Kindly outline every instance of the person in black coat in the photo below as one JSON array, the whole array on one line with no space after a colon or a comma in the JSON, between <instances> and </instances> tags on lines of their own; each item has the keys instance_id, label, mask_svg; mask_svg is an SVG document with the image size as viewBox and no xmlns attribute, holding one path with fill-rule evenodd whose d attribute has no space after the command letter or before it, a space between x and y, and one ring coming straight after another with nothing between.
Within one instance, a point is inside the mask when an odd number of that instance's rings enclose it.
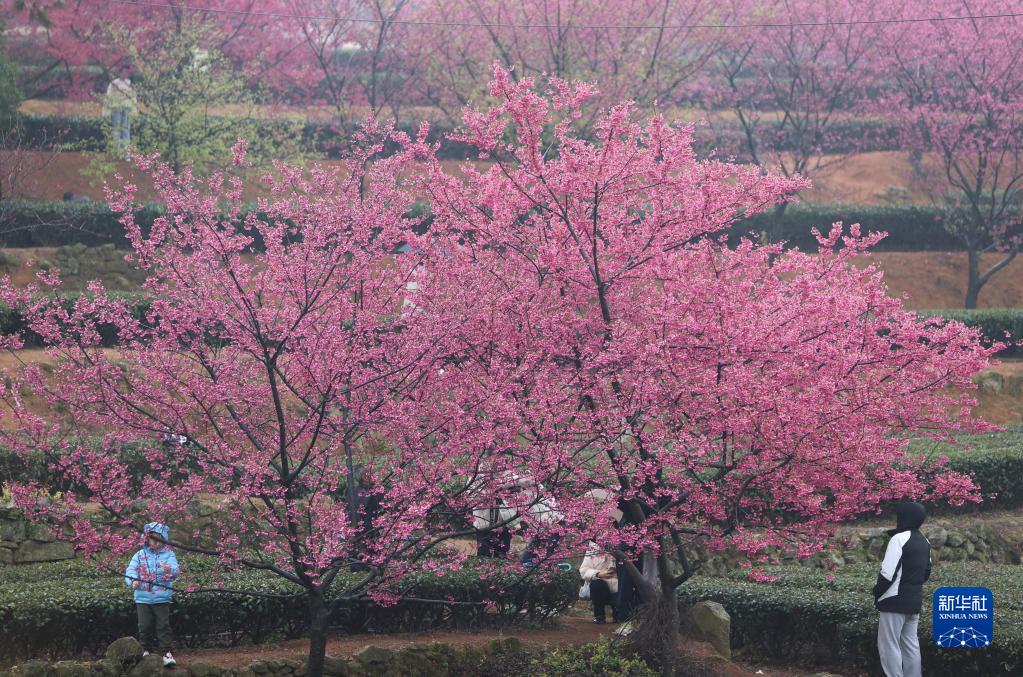
<instances>
[{"instance_id":1,"label":"person in black coat","mask_svg":"<svg viewBox=\"0 0 1023 677\"><path fill-rule=\"evenodd\" d=\"M929 578L931 571L930 545L919 529L927 517L924 506L916 502L904 502L897 507L897 528L888 531L890 537L873 592L876 606L880 613L878 636L878 646L882 667L887 677L921 677L921 662L918 635L919 616L922 608L923 585Z\"/></svg>"}]
</instances>

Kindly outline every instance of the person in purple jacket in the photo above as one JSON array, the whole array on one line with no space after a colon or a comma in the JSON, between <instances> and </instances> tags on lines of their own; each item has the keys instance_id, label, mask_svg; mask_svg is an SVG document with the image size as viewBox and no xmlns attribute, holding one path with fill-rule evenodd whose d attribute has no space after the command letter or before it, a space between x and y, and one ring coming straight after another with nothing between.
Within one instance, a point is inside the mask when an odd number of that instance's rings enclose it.
<instances>
[{"instance_id":1,"label":"person in purple jacket","mask_svg":"<svg viewBox=\"0 0 1023 677\"><path fill-rule=\"evenodd\" d=\"M167 543L169 536L169 527L158 522L149 522L143 529L143 546L132 558L125 572L125 583L133 590L138 617L139 639L146 655L158 650L163 656L164 666L175 666L175 660L172 654L172 633L170 623L170 605L173 593L173 582L181 572L174 553Z\"/></svg>"}]
</instances>

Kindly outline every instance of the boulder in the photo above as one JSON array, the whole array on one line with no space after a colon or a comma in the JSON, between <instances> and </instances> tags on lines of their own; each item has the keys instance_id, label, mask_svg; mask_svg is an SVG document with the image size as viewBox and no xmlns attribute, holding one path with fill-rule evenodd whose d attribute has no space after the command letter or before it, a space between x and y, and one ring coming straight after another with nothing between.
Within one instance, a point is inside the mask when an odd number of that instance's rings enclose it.
<instances>
[{"instance_id":1,"label":"boulder","mask_svg":"<svg viewBox=\"0 0 1023 677\"><path fill-rule=\"evenodd\" d=\"M946 545L952 548L956 548L960 547L967 542L966 539L962 533L956 531L948 532L946 541Z\"/></svg>"},{"instance_id":2,"label":"boulder","mask_svg":"<svg viewBox=\"0 0 1023 677\"><path fill-rule=\"evenodd\" d=\"M705 639L709 641L718 653L727 659L731 659L730 634L730 616L721 604L713 601L701 601L692 606L690 614L694 626Z\"/></svg>"},{"instance_id":3,"label":"boulder","mask_svg":"<svg viewBox=\"0 0 1023 677\"><path fill-rule=\"evenodd\" d=\"M49 663L39 660L31 660L15 666L10 670L11 677L53 677L52 667Z\"/></svg>"},{"instance_id":4,"label":"boulder","mask_svg":"<svg viewBox=\"0 0 1023 677\"><path fill-rule=\"evenodd\" d=\"M350 672L348 662L341 658L330 656L325 656L324 663L324 675L327 677L347 677ZM304 664L295 670L295 675L299 676L304 674L308 671ZM370 646L364 648L375 648Z\"/></svg>"},{"instance_id":5,"label":"boulder","mask_svg":"<svg viewBox=\"0 0 1023 677\"><path fill-rule=\"evenodd\" d=\"M128 673L129 677L157 677L164 674L164 669L162 657L152 654L142 658Z\"/></svg>"},{"instance_id":6,"label":"boulder","mask_svg":"<svg viewBox=\"0 0 1023 677\"><path fill-rule=\"evenodd\" d=\"M94 661L90 664L90 672L93 677L115 677L120 674L121 670L120 666L112 660L106 659Z\"/></svg>"},{"instance_id":7,"label":"boulder","mask_svg":"<svg viewBox=\"0 0 1023 677\"><path fill-rule=\"evenodd\" d=\"M354 654L353 659L354 664L370 675L379 675L388 673L394 665L396 661L396 654L394 651L373 645L367 645Z\"/></svg>"},{"instance_id":8,"label":"boulder","mask_svg":"<svg viewBox=\"0 0 1023 677\"><path fill-rule=\"evenodd\" d=\"M944 547L948 538L948 533L946 529L938 525L928 525L924 524L921 529L921 533L928 539L932 547L939 548Z\"/></svg>"},{"instance_id":9,"label":"boulder","mask_svg":"<svg viewBox=\"0 0 1023 677\"><path fill-rule=\"evenodd\" d=\"M66 660L57 662L53 666L53 677L90 677L91 671L89 664L75 661Z\"/></svg>"},{"instance_id":10,"label":"boulder","mask_svg":"<svg viewBox=\"0 0 1023 677\"><path fill-rule=\"evenodd\" d=\"M14 552L15 563L26 563L59 561L74 558L74 549L69 543L53 540L47 541L25 540Z\"/></svg>"},{"instance_id":11,"label":"boulder","mask_svg":"<svg viewBox=\"0 0 1023 677\"><path fill-rule=\"evenodd\" d=\"M123 637L114 641L108 646L104 655L106 659L123 670L128 670L142 659L144 650L142 646L136 638L132 637Z\"/></svg>"}]
</instances>

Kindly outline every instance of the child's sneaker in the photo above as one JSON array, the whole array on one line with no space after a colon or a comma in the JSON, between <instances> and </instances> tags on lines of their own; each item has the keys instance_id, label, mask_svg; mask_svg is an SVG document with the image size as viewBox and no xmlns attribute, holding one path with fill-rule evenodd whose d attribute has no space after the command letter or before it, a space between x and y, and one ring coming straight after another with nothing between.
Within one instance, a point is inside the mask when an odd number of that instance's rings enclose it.
<instances>
[{"instance_id":1,"label":"child's sneaker","mask_svg":"<svg viewBox=\"0 0 1023 677\"><path fill-rule=\"evenodd\" d=\"M149 656L150 654L151 653L147 650L144 650L142 656L145 657Z\"/></svg>"},{"instance_id":2,"label":"child's sneaker","mask_svg":"<svg viewBox=\"0 0 1023 677\"><path fill-rule=\"evenodd\" d=\"M163 657L163 663L165 667L171 667L176 665L176 661L169 650Z\"/></svg>"}]
</instances>

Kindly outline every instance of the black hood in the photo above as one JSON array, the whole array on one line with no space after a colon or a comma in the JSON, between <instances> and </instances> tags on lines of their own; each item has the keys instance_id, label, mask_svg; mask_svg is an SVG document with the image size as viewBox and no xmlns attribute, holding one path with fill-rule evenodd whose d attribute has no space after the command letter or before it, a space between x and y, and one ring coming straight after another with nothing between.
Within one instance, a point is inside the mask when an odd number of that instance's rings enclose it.
<instances>
[{"instance_id":1,"label":"black hood","mask_svg":"<svg viewBox=\"0 0 1023 677\"><path fill-rule=\"evenodd\" d=\"M907 501L899 504L896 511L897 521L897 525L895 529L888 531L893 534L904 531L918 529L924 522L927 515L924 506L920 503L911 501Z\"/></svg>"}]
</instances>

